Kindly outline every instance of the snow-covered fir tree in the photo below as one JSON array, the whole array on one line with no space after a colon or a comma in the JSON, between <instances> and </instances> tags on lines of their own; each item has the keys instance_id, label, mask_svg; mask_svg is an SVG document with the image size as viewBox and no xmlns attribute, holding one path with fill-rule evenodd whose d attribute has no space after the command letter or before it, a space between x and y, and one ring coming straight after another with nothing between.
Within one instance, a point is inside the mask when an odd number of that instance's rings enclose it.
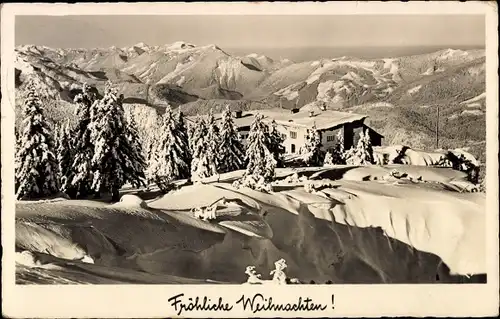
<instances>
[{"instance_id":1,"label":"snow-covered fir tree","mask_svg":"<svg viewBox=\"0 0 500 319\"><path fill-rule=\"evenodd\" d=\"M127 128L122 103L123 95L118 96L116 89L112 87L111 83L107 83L105 88L104 97L95 104L93 108L94 114L91 129L91 137L95 144L94 155L92 159L92 164L94 169L93 182L92 187L98 194L102 192L111 192L113 200L119 200L119 190L125 183L129 182L132 184L143 184L145 178L144 171L138 171L136 165L132 162L137 158L134 154L135 150L128 139L127 132Z\"/></svg>"},{"instance_id":2,"label":"snow-covered fir tree","mask_svg":"<svg viewBox=\"0 0 500 319\"><path fill-rule=\"evenodd\" d=\"M235 126L229 106L228 105L222 115L222 120L220 130L219 162L220 164L219 169L220 173L224 173L242 169L245 163L245 157L244 148L237 130L236 126Z\"/></svg>"},{"instance_id":3,"label":"snow-covered fir tree","mask_svg":"<svg viewBox=\"0 0 500 319\"><path fill-rule=\"evenodd\" d=\"M321 136L317 129L315 125L308 131L306 138L305 149L305 156L304 160L307 166L320 166L322 162L323 157L323 153L321 149L322 145L321 140Z\"/></svg>"},{"instance_id":4,"label":"snow-covered fir tree","mask_svg":"<svg viewBox=\"0 0 500 319\"><path fill-rule=\"evenodd\" d=\"M194 122L188 122L187 129L188 136L188 140L189 144L191 157L193 156L194 144L193 145L194 137L197 125L200 119L201 118L197 118Z\"/></svg>"},{"instance_id":5,"label":"snow-covered fir tree","mask_svg":"<svg viewBox=\"0 0 500 319\"><path fill-rule=\"evenodd\" d=\"M43 113L42 106L42 102L37 92L37 88L32 82L28 84L28 91L24 102L23 115L23 130L21 134L16 155L16 168L15 173L17 190L16 191L16 199L22 199L39 198L55 194L59 191L58 172L58 168L52 132Z\"/></svg>"},{"instance_id":6,"label":"snow-covered fir tree","mask_svg":"<svg viewBox=\"0 0 500 319\"><path fill-rule=\"evenodd\" d=\"M350 148L346 153L346 163L349 165L368 165L374 163L373 151L370 139L368 129L366 133L360 132L359 137L360 135L356 148Z\"/></svg>"},{"instance_id":7,"label":"snow-covered fir tree","mask_svg":"<svg viewBox=\"0 0 500 319\"><path fill-rule=\"evenodd\" d=\"M216 170L211 172L210 171L211 176L217 174L220 162L219 158L220 136L220 131L215 119L214 112L213 114L213 109L210 109L206 122L207 129L207 133L205 137L205 141L207 149L207 159L216 166Z\"/></svg>"},{"instance_id":8,"label":"snow-covered fir tree","mask_svg":"<svg viewBox=\"0 0 500 319\"><path fill-rule=\"evenodd\" d=\"M130 143L131 151L129 155L132 163L136 167L133 169L137 172L145 172L147 167L146 165L145 154L143 147L143 142L138 132L136 122L132 116L127 119L126 134L125 132L128 142ZM134 187L139 187L144 184L144 180L142 178L132 180L131 183Z\"/></svg>"},{"instance_id":9,"label":"snow-covered fir tree","mask_svg":"<svg viewBox=\"0 0 500 319\"><path fill-rule=\"evenodd\" d=\"M58 127L56 136L57 146L57 155L59 178L60 183L61 187L61 191L66 192L65 185L67 185L68 178L74 174L71 173L72 165L74 160L73 147L74 140L68 121Z\"/></svg>"},{"instance_id":10,"label":"snow-covered fir tree","mask_svg":"<svg viewBox=\"0 0 500 319\"><path fill-rule=\"evenodd\" d=\"M257 114L251 126L247 142L246 156L247 164L245 175L250 175L262 177L265 183L270 182L274 177L277 164L272 152L267 148L270 144L270 139L267 125L263 121L263 117L261 114Z\"/></svg>"},{"instance_id":11,"label":"snow-covered fir tree","mask_svg":"<svg viewBox=\"0 0 500 319\"><path fill-rule=\"evenodd\" d=\"M153 123L150 127L150 133L148 136L148 140L145 144L146 150L146 180L148 185L154 182L157 176L156 171L158 164L158 151L161 139L162 116L158 115Z\"/></svg>"},{"instance_id":12,"label":"snow-covered fir tree","mask_svg":"<svg viewBox=\"0 0 500 319\"><path fill-rule=\"evenodd\" d=\"M345 160L344 141L342 131L338 131L336 138L336 142L335 146L326 153L325 156L323 163L324 166L339 165L346 164Z\"/></svg>"},{"instance_id":13,"label":"snow-covered fir tree","mask_svg":"<svg viewBox=\"0 0 500 319\"><path fill-rule=\"evenodd\" d=\"M183 157L185 161L188 165L189 168L190 166L192 158L191 150L189 140L189 136L188 127L186 123L184 114L183 113L180 108L176 114L176 128L182 142L184 153L184 157ZM190 176L190 169L188 169L187 174L186 172L186 177Z\"/></svg>"},{"instance_id":14,"label":"snow-covered fir tree","mask_svg":"<svg viewBox=\"0 0 500 319\"><path fill-rule=\"evenodd\" d=\"M171 182L171 181L188 177L190 168L188 160L188 142L185 137L185 133L181 132L177 121L172 113L171 107L167 105L165 112L161 118L162 122L160 129L161 133L158 146L156 152L156 157L152 168L154 179L162 182Z\"/></svg>"},{"instance_id":15,"label":"snow-covered fir tree","mask_svg":"<svg viewBox=\"0 0 500 319\"><path fill-rule=\"evenodd\" d=\"M189 142L192 156L191 167L191 177L194 182L199 179L198 175L198 171L202 166L202 159L204 152L205 148L204 137L207 131L205 121L201 116L196 118L195 123L191 128L191 130Z\"/></svg>"},{"instance_id":16,"label":"snow-covered fir tree","mask_svg":"<svg viewBox=\"0 0 500 319\"><path fill-rule=\"evenodd\" d=\"M93 112L92 108L96 101L96 97L90 86L85 83L82 88L82 92L75 96L74 100L77 105L76 112L77 118L77 122L72 134L73 140L72 155L73 159L70 167L64 175L65 177L62 187L62 191L73 197L84 197L88 195L92 192L91 188L93 179L92 168L92 160L94 153L94 146L91 137L92 120L91 116Z\"/></svg>"},{"instance_id":17,"label":"snow-covered fir tree","mask_svg":"<svg viewBox=\"0 0 500 319\"><path fill-rule=\"evenodd\" d=\"M343 135L341 130L337 134L337 139L336 137L337 142L333 150L332 151L332 163L335 164L339 165L346 164L345 159L344 140Z\"/></svg>"},{"instance_id":18,"label":"snow-covered fir tree","mask_svg":"<svg viewBox=\"0 0 500 319\"><path fill-rule=\"evenodd\" d=\"M191 171L191 177L192 181L199 181L204 178L217 174L217 166L218 162L217 158L218 146L218 131L212 111L211 111L206 120L200 119L198 121L193 135L193 139L191 144L193 148L192 154Z\"/></svg>"},{"instance_id":19,"label":"snow-covered fir tree","mask_svg":"<svg viewBox=\"0 0 500 319\"><path fill-rule=\"evenodd\" d=\"M283 136L281 135L277 129L277 125L275 121L276 120L272 120L269 130L269 142L268 149L270 150L274 157L277 163L277 167L283 167L283 156L285 152L285 148L283 144L284 140Z\"/></svg>"}]
</instances>

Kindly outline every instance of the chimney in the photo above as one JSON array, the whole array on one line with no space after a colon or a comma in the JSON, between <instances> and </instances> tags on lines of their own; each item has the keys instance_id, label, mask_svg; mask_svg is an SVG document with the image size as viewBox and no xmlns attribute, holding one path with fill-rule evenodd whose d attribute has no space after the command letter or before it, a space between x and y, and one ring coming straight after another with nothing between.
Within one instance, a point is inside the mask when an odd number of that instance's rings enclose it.
<instances>
[{"instance_id":1,"label":"chimney","mask_svg":"<svg viewBox=\"0 0 500 319\"><path fill-rule=\"evenodd\" d=\"M240 110L241 111L236 111L235 114L235 118L241 118L242 116L242 111Z\"/></svg>"},{"instance_id":2,"label":"chimney","mask_svg":"<svg viewBox=\"0 0 500 319\"><path fill-rule=\"evenodd\" d=\"M299 110L298 108L293 108L291 111L292 114L294 114L300 111Z\"/></svg>"}]
</instances>

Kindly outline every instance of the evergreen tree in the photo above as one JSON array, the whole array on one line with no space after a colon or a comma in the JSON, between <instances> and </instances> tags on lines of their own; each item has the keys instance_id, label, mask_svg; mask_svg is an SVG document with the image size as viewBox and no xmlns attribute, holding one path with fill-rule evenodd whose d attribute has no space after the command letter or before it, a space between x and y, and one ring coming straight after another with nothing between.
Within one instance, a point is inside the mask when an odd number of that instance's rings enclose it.
<instances>
[{"instance_id":1,"label":"evergreen tree","mask_svg":"<svg viewBox=\"0 0 500 319\"><path fill-rule=\"evenodd\" d=\"M44 115L42 109L42 103L37 93L37 89L33 83L29 83L27 95L25 99L23 113L24 117L23 124L23 131L21 135L16 156L16 170L15 174L17 184L16 199L34 198L38 198L58 193L59 188L57 159L54 153L54 143L52 133Z\"/></svg>"},{"instance_id":2,"label":"evergreen tree","mask_svg":"<svg viewBox=\"0 0 500 319\"><path fill-rule=\"evenodd\" d=\"M342 131L337 132L337 142L332 152L332 163L335 164L341 165L342 164L346 164L345 158L344 141Z\"/></svg>"},{"instance_id":3,"label":"evergreen tree","mask_svg":"<svg viewBox=\"0 0 500 319\"><path fill-rule=\"evenodd\" d=\"M244 168L244 160L245 158L244 149L232 117L232 115L228 105L222 115L222 119L220 131L220 145L219 150L220 172L223 173L238 170Z\"/></svg>"},{"instance_id":4,"label":"evergreen tree","mask_svg":"<svg viewBox=\"0 0 500 319\"><path fill-rule=\"evenodd\" d=\"M285 152L285 148L283 144L284 140L284 139L277 129L277 125L275 121L276 120L272 120L271 125L269 131L269 143L268 148L271 152L272 153L277 164L277 167L283 167L283 155Z\"/></svg>"},{"instance_id":5,"label":"evergreen tree","mask_svg":"<svg viewBox=\"0 0 500 319\"><path fill-rule=\"evenodd\" d=\"M193 122L195 123L188 123L187 128L188 138L191 157L193 157L194 144L193 144L195 132L200 119L198 118Z\"/></svg>"},{"instance_id":6,"label":"evergreen tree","mask_svg":"<svg viewBox=\"0 0 500 319\"><path fill-rule=\"evenodd\" d=\"M195 123L192 127L190 141L189 139L192 157L191 166L191 176L193 180L199 179L198 174L198 170L201 169L201 165L202 158L205 148L204 141L204 137L206 134L206 127L204 119L201 117L197 117Z\"/></svg>"},{"instance_id":7,"label":"evergreen tree","mask_svg":"<svg viewBox=\"0 0 500 319\"><path fill-rule=\"evenodd\" d=\"M77 124L72 133L73 149L72 155L73 159L71 164L69 170L65 170L64 174L65 178L62 187L62 191L67 193L72 197L84 197L90 193L93 179L92 168L92 160L94 153L94 146L91 137L92 118L91 117L93 112L92 108L95 102L96 98L90 87L85 83L82 88L82 92L76 96L74 100L77 105L76 111L77 119Z\"/></svg>"},{"instance_id":8,"label":"evergreen tree","mask_svg":"<svg viewBox=\"0 0 500 319\"><path fill-rule=\"evenodd\" d=\"M147 164L146 173L146 178L148 185L153 182L156 178L156 171L158 163L158 152L159 144L161 140L161 133L162 117L158 115L150 128L150 130L147 141L145 144L146 150L146 160Z\"/></svg>"},{"instance_id":9,"label":"evergreen tree","mask_svg":"<svg viewBox=\"0 0 500 319\"><path fill-rule=\"evenodd\" d=\"M309 166L317 166L321 165L322 161L323 154L321 148L322 146L320 133L317 130L315 125L308 131L308 135L306 137L305 150L306 154L305 159L305 163Z\"/></svg>"},{"instance_id":10,"label":"evergreen tree","mask_svg":"<svg viewBox=\"0 0 500 319\"><path fill-rule=\"evenodd\" d=\"M182 113L180 109L179 109L177 113L176 120L176 128L179 135L180 140L182 143L183 150L184 152L183 156L184 160L188 165L189 168L190 166L192 158L192 157L189 139L188 127L185 122L184 114ZM189 177L190 175L190 169L188 169L186 174L185 177Z\"/></svg>"},{"instance_id":11,"label":"evergreen tree","mask_svg":"<svg viewBox=\"0 0 500 319\"><path fill-rule=\"evenodd\" d=\"M207 160L211 163L209 167L215 167L216 169L211 171L209 176L215 175L218 171L217 169L220 165L220 161L218 156L220 144L220 131L215 119L213 112L211 108L206 121L207 129L207 133L205 136L205 143L207 148L206 153L207 151Z\"/></svg>"},{"instance_id":12,"label":"evergreen tree","mask_svg":"<svg viewBox=\"0 0 500 319\"><path fill-rule=\"evenodd\" d=\"M59 178L61 187L61 191L65 192L68 190L63 187L68 184L67 183L69 177L72 176L71 172L73 160L73 148L72 141L74 141L71 132L68 121L66 123L58 127L58 132L56 136L57 146L57 157L59 172Z\"/></svg>"},{"instance_id":13,"label":"evergreen tree","mask_svg":"<svg viewBox=\"0 0 500 319\"><path fill-rule=\"evenodd\" d=\"M126 137L131 147L130 158L131 161L134 166L134 172L145 172L146 168L146 163L144 151L142 146L143 144L141 139L137 130L137 126L133 116L130 116L127 122L126 133ZM143 178L130 180L132 185L137 188L144 184Z\"/></svg>"},{"instance_id":14,"label":"evergreen tree","mask_svg":"<svg viewBox=\"0 0 500 319\"><path fill-rule=\"evenodd\" d=\"M129 182L132 184L143 184L144 175L144 171L138 171L136 166L133 162L136 158L134 154L134 149L129 140L127 134L127 130L122 103L123 95L117 96L117 90L111 86L111 82L106 84L104 97L95 104L93 108L94 114L91 129L91 137L95 144L94 155L92 159L92 163L94 170L92 188L99 194L101 192L111 192L113 201L119 200L119 190L125 183Z\"/></svg>"},{"instance_id":15,"label":"evergreen tree","mask_svg":"<svg viewBox=\"0 0 500 319\"><path fill-rule=\"evenodd\" d=\"M352 148L346 152L346 163L350 165L368 165L374 163L373 151L368 131L367 129L366 133L360 132L360 137L357 144L356 148Z\"/></svg>"},{"instance_id":16,"label":"evergreen tree","mask_svg":"<svg viewBox=\"0 0 500 319\"><path fill-rule=\"evenodd\" d=\"M191 166L191 176L193 181L198 181L201 179L217 174L217 167L218 163L217 154L219 145L219 134L212 111L212 109L206 120L198 120L198 123L193 134L193 139L192 144L193 150L192 154L193 154Z\"/></svg>"},{"instance_id":17,"label":"evergreen tree","mask_svg":"<svg viewBox=\"0 0 500 319\"><path fill-rule=\"evenodd\" d=\"M160 178L169 182L177 179L186 178L189 176L189 165L187 156L188 142L183 132L180 131L178 124L172 113L171 107L168 105L162 118L161 136L157 150L155 162L153 164L153 175L158 179Z\"/></svg>"},{"instance_id":18,"label":"evergreen tree","mask_svg":"<svg viewBox=\"0 0 500 319\"><path fill-rule=\"evenodd\" d=\"M266 183L270 182L274 178L275 170L277 164L275 159L268 147L270 144L270 139L267 125L263 121L263 117L261 114L257 114L251 126L247 142L246 158L247 162L247 166L245 176L250 175L262 177Z\"/></svg>"}]
</instances>

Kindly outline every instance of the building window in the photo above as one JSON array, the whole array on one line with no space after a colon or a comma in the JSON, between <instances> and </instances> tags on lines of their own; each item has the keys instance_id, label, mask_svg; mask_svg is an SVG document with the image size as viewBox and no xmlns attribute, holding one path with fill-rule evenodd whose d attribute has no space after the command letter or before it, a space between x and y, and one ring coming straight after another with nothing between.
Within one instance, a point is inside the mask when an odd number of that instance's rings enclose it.
<instances>
[{"instance_id":1,"label":"building window","mask_svg":"<svg viewBox=\"0 0 500 319\"><path fill-rule=\"evenodd\" d=\"M295 144L291 144L291 153L295 153Z\"/></svg>"},{"instance_id":2,"label":"building window","mask_svg":"<svg viewBox=\"0 0 500 319\"><path fill-rule=\"evenodd\" d=\"M290 132L290 138L295 139L297 138L297 132L291 131Z\"/></svg>"},{"instance_id":3,"label":"building window","mask_svg":"<svg viewBox=\"0 0 500 319\"><path fill-rule=\"evenodd\" d=\"M335 140L335 136L333 135L328 135L327 138L327 142L333 142Z\"/></svg>"},{"instance_id":4,"label":"building window","mask_svg":"<svg viewBox=\"0 0 500 319\"><path fill-rule=\"evenodd\" d=\"M286 134L282 134L282 137L285 141L287 137L287 135Z\"/></svg>"}]
</instances>

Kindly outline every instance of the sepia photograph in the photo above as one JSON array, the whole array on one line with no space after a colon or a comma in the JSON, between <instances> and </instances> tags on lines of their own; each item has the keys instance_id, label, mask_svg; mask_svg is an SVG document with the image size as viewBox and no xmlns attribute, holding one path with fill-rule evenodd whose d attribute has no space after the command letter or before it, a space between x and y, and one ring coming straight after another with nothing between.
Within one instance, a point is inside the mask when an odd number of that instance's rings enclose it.
<instances>
[{"instance_id":1,"label":"sepia photograph","mask_svg":"<svg viewBox=\"0 0 500 319\"><path fill-rule=\"evenodd\" d=\"M122 14L99 10L99 4L93 4L94 11L83 13L71 5L72 14L16 14L12 19L12 54L2 49L2 184L13 176L12 186L2 188L2 225L4 221L4 198L11 197L14 209L11 236L16 286L147 285L199 285L221 289L229 285L269 292L281 285L332 288L338 285L390 287L395 284L466 287L498 283L498 273L491 277L491 245L487 242L497 237L487 225L498 221L498 211L488 211L489 201L496 208L498 188L487 196L498 168L494 145L487 144L488 127L495 138L497 122L498 101L487 96L499 83L488 83L487 70L496 72L498 61L489 60L485 14L460 11L454 14L347 14L325 13L265 14L261 10L253 14L204 14L201 8L182 13L127 11ZM178 293L164 298L177 315L191 316ZM215 310L217 297L198 302L198 296L190 309ZM313 310L315 300L302 298L294 309ZM262 297L262 309L283 310ZM328 310L335 306L333 291L328 293ZM254 304L243 297L235 304ZM13 175L3 175L9 162ZM2 42L6 27L2 11ZM224 310L220 298L217 310Z\"/></svg>"}]
</instances>

